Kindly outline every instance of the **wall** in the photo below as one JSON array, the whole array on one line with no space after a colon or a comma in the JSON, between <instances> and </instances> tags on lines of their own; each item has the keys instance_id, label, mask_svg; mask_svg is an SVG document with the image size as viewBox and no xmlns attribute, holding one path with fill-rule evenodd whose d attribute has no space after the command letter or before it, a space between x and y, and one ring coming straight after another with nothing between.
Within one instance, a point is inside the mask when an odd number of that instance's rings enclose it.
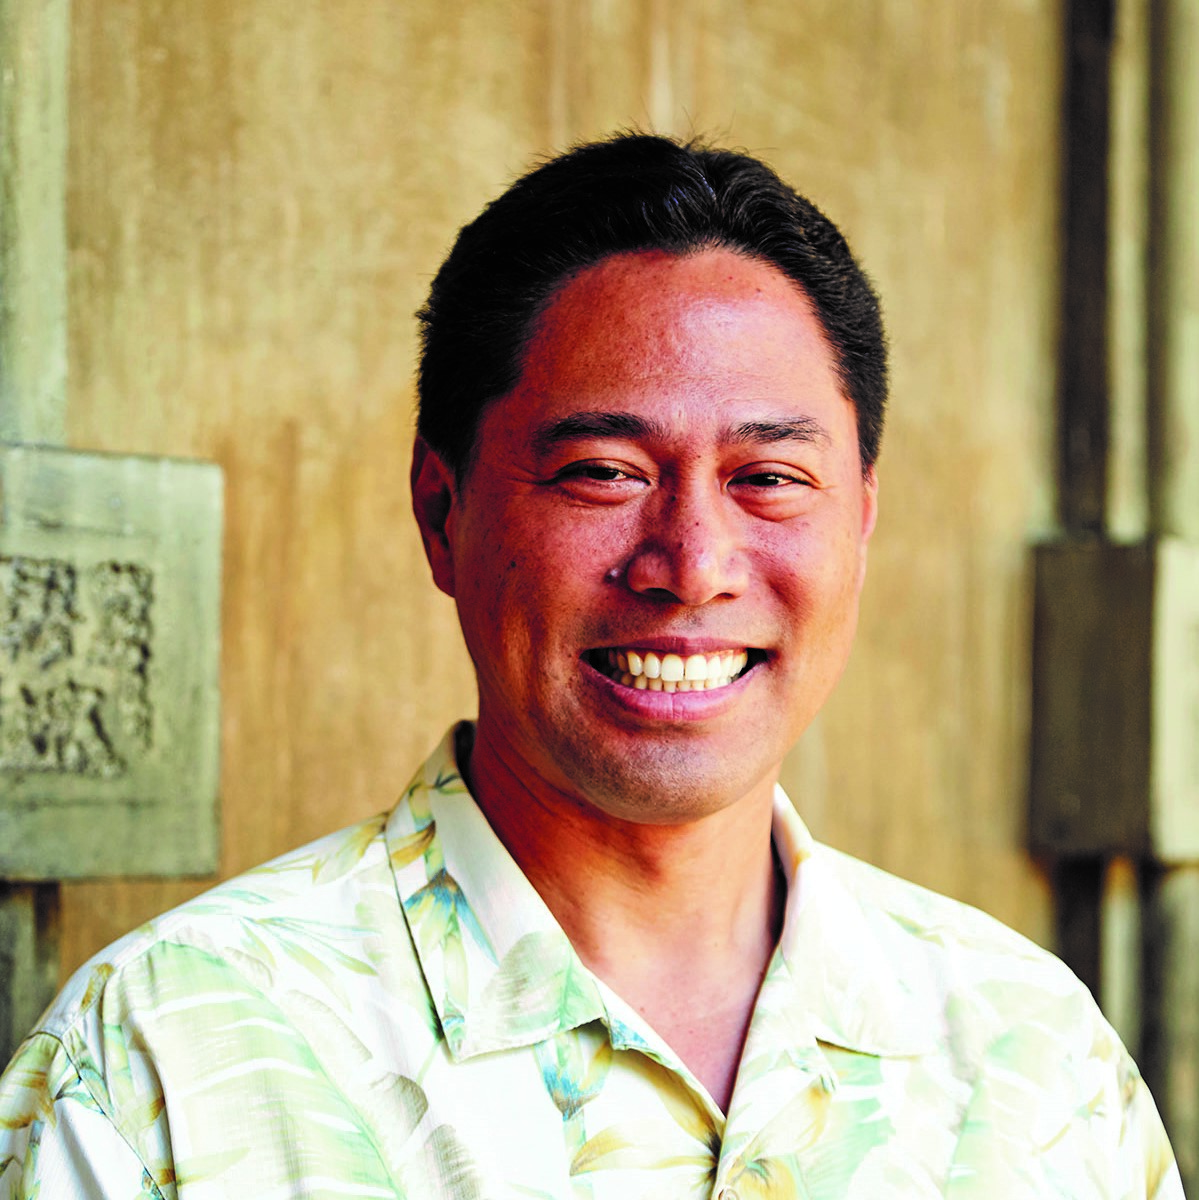
<instances>
[{"instance_id":1,"label":"wall","mask_svg":"<svg viewBox=\"0 0 1199 1200\"><path fill-rule=\"evenodd\" d=\"M761 153L840 222L884 293L894 350L894 399L882 464L882 508L856 654L840 690L787 765L786 784L820 837L980 905L1044 942L1050 931L1048 888L1023 850L1029 625L1028 543L1050 526L1060 12L1050 0L947 4L940 0L537 0L523 5L501 0L190 0L74 0L71 35L69 444L81 448L216 459L226 470L222 873L229 874L390 804L446 723L473 708L471 678L450 605L430 585L407 504L415 309L456 229L539 152L625 124L707 133ZM130 881L68 885L64 898L64 971L125 930L205 884Z\"/></svg>"}]
</instances>

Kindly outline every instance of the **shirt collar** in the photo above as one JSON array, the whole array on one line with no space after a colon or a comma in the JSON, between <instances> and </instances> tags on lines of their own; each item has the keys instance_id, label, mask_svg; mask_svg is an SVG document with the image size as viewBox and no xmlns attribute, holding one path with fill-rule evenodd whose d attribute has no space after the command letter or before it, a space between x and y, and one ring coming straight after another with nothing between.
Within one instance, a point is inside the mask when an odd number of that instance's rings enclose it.
<instances>
[{"instance_id":1,"label":"shirt collar","mask_svg":"<svg viewBox=\"0 0 1199 1200\"><path fill-rule=\"evenodd\" d=\"M912 953L911 938L903 932L896 918L879 905L866 904L840 868L849 860L815 842L781 786L774 789L773 843L788 886L787 908L778 952L787 967L784 993L761 998L791 1008L795 1025L805 1025L816 1039L847 1049L877 1056L911 1056L929 1051L936 1043L935 1031L929 1027L930 1014L942 1011L921 958ZM859 871L874 875L874 867L854 862Z\"/></svg>"},{"instance_id":2,"label":"shirt collar","mask_svg":"<svg viewBox=\"0 0 1199 1200\"><path fill-rule=\"evenodd\" d=\"M598 1019L612 1026L600 987L578 957L560 926L495 834L468 791L457 766L455 747L459 726L451 730L414 778L387 822L386 839L395 883L426 983L452 1057L457 1060L492 1051L530 1045ZM925 988L903 958L892 919L865 907L840 877L828 850L816 844L781 788L775 788L773 840L789 891L779 954L786 967L785 978L772 971L762 998L792 1025L819 1040L872 1055L910 1055L932 1045Z\"/></svg>"},{"instance_id":3,"label":"shirt collar","mask_svg":"<svg viewBox=\"0 0 1199 1200\"><path fill-rule=\"evenodd\" d=\"M594 978L584 967L554 917L503 846L470 795L457 767L454 727L416 775L387 822L386 837L392 871L420 965L452 1058L459 1060L491 1051L533 1044L607 1015Z\"/></svg>"}]
</instances>

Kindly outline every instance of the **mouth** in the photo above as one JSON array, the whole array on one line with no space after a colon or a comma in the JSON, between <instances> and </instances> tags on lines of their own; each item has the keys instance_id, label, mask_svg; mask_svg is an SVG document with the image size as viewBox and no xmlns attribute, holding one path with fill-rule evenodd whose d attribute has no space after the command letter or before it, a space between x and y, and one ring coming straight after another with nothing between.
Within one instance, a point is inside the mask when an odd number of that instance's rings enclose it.
<instances>
[{"instance_id":1,"label":"mouth","mask_svg":"<svg viewBox=\"0 0 1199 1200\"><path fill-rule=\"evenodd\" d=\"M588 651L584 657L590 665L613 681L632 689L668 692L711 691L726 687L766 658L764 652L750 648L728 649L712 653L683 655L629 647L611 647Z\"/></svg>"}]
</instances>

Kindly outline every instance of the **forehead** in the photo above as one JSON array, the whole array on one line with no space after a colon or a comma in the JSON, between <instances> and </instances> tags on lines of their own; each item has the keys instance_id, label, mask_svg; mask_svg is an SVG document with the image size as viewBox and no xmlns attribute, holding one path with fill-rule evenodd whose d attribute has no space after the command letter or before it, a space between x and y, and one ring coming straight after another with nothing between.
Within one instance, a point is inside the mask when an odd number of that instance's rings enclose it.
<instances>
[{"instance_id":1,"label":"forehead","mask_svg":"<svg viewBox=\"0 0 1199 1200\"><path fill-rule=\"evenodd\" d=\"M504 424L533 422L571 407L593 409L614 405L664 405L689 423L732 407L762 405L775 409L835 404L847 408L834 360L822 327L803 291L773 265L731 250L713 249L684 255L653 251L613 256L571 278L556 293L537 321L523 359L521 377L513 391L493 405L484 422L497 418Z\"/></svg>"},{"instance_id":2,"label":"forehead","mask_svg":"<svg viewBox=\"0 0 1199 1200\"><path fill-rule=\"evenodd\" d=\"M763 340L783 339L796 350L828 349L809 301L800 288L773 265L722 247L678 256L661 250L612 256L580 273L559 288L537 322L525 356L525 371L563 357L585 369L605 365L636 350L661 355L664 366L702 347L707 340L722 342L754 335Z\"/></svg>"}]
</instances>

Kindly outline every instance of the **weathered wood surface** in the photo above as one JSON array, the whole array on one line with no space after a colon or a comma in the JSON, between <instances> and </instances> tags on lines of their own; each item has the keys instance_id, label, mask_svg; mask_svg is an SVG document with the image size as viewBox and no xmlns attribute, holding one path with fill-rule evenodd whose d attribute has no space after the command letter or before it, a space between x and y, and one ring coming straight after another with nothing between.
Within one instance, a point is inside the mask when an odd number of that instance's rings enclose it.
<instances>
[{"instance_id":1,"label":"weathered wood surface","mask_svg":"<svg viewBox=\"0 0 1199 1200\"><path fill-rule=\"evenodd\" d=\"M609 3L359 2L76 0L72 7L70 192L70 444L82 448L214 459L226 472L221 874L232 873L389 804L449 720L474 710L473 685L450 603L432 590L405 498L416 308L456 227L539 152L631 122L705 132L764 153L845 226L884 294L895 352L893 412L882 461L882 507L856 654L836 697L787 766L786 783L817 834L886 867L979 904L1045 942L1052 938L1048 886L1024 848L1030 625L1028 541L1051 530L1060 18L1056 5L878 0L796 6L788 0L613 0ZM135 882L65 887L66 965L196 889L196 885Z\"/></svg>"},{"instance_id":2,"label":"weathered wood surface","mask_svg":"<svg viewBox=\"0 0 1199 1200\"><path fill-rule=\"evenodd\" d=\"M1199 218L1196 211L1199 180L1199 5L1193 0L1157 0L1151 7L1152 74L1151 175L1150 308L1150 396L1153 418L1150 443L1153 518L1156 530L1199 543Z\"/></svg>"},{"instance_id":3,"label":"weathered wood surface","mask_svg":"<svg viewBox=\"0 0 1199 1200\"><path fill-rule=\"evenodd\" d=\"M66 208L69 0L0 0L0 440L61 443L64 437L67 342L66 304L67 282Z\"/></svg>"},{"instance_id":4,"label":"weathered wood surface","mask_svg":"<svg viewBox=\"0 0 1199 1200\"><path fill-rule=\"evenodd\" d=\"M1031 836L1034 847L1049 853L1071 855L1124 855L1178 863L1199 858L1199 547L1172 538L1158 542L1124 546L1100 541L1065 542L1038 547L1037 558L1031 801Z\"/></svg>"},{"instance_id":5,"label":"weathered wood surface","mask_svg":"<svg viewBox=\"0 0 1199 1200\"><path fill-rule=\"evenodd\" d=\"M70 0L0 0L0 444L7 440L59 444L64 440L68 349L66 316L68 257L66 237ZM60 897L57 885L13 887L4 883L0 868L0 1065L52 996L61 956L57 918ZM0 675L11 675L11 654L0 653ZM0 604L5 626L11 624L11 607L6 598ZM0 779L0 798L9 791Z\"/></svg>"},{"instance_id":6,"label":"weathered wood surface","mask_svg":"<svg viewBox=\"0 0 1199 1200\"><path fill-rule=\"evenodd\" d=\"M1183 797L1194 796L1199 783L1199 578L1194 560L1199 554L1199 220L1196 216L1199 172L1199 5L1193 0L1154 0L1150 7L1151 107L1151 232L1149 248L1149 446L1151 518L1155 531L1187 540L1190 560L1174 598L1181 615L1168 624L1176 633L1160 653L1170 672L1155 699L1154 720L1188 741L1188 755L1160 768L1162 782ZM1148 1027L1156 1038L1147 1069L1172 1137L1189 1195L1199 1193L1199 861L1160 873L1151 891L1146 940L1153 984L1147 997Z\"/></svg>"},{"instance_id":7,"label":"weathered wood surface","mask_svg":"<svg viewBox=\"0 0 1199 1200\"><path fill-rule=\"evenodd\" d=\"M1143 1072L1154 1092L1170 1136L1189 1195L1199 1183L1199 866L1192 864L1157 871L1151 883L1145 919L1145 957L1146 961L1144 1042L1141 1054Z\"/></svg>"},{"instance_id":8,"label":"weathered wood surface","mask_svg":"<svg viewBox=\"0 0 1199 1200\"><path fill-rule=\"evenodd\" d=\"M1103 532L1107 509L1107 474L1110 434L1108 334L1109 324L1109 169L1112 43L1114 32L1115 0L1064 0L1066 46L1063 97L1062 331L1058 398L1059 504L1064 527L1071 532Z\"/></svg>"},{"instance_id":9,"label":"weathered wood surface","mask_svg":"<svg viewBox=\"0 0 1199 1200\"><path fill-rule=\"evenodd\" d=\"M54 885L11 885L0 882L0 1071L52 996L56 986L59 968L58 956L59 888Z\"/></svg>"}]
</instances>

